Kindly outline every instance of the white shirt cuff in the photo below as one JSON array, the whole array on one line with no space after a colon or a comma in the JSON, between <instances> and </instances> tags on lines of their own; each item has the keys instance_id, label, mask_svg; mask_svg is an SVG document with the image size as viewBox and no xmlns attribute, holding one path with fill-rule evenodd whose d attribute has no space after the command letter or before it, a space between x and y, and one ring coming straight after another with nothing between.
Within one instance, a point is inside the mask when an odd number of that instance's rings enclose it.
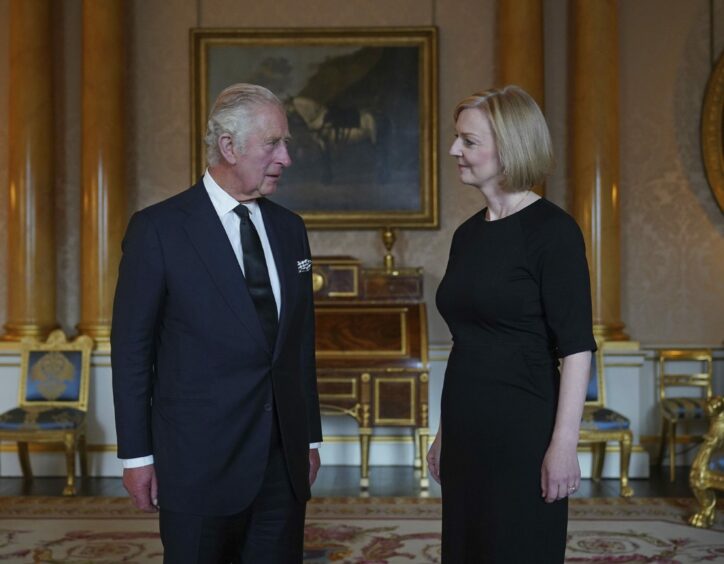
<instances>
[{"instance_id":1,"label":"white shirt cuff","mask_svg":"<svg viewBox=\"0 0 724 564\"><path fill-rule=\"evenodd\" d=\"M124 468L136 468L140 467L154 464L154 458L152 454L147 456L129 459L121 459Z\"/></svg>"},{"instance_id":2,"label":"white shirt cuff","mask_svg":"<svg viewBox=\"0 0 724 564\"><path fill-rule=\"evenodd\" d=\"M121 459L124 468L136 468L149 465L154 464L154 458L152 454L147 456L130 459ZM322 442L317 442L315 443L310 443L309 448L312 449L320 449Z\"/></svg>"}]
</instances>

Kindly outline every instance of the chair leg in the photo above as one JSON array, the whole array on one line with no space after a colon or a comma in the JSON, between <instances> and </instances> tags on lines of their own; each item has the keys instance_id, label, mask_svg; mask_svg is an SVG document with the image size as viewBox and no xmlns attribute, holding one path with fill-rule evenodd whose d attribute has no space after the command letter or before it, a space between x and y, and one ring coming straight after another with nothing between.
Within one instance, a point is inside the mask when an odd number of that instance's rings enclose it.
<instances>
[{"instance_id":1,"label":"chair leg","mask_svg":"<svg viewBox=\"0 0 724 564\"><path fill-rule=\"evenodd\" d=\"M670 481L674 483L676 471L676 421L672 419L669 423L669 457L670 467L669 471L670 475Z\"/></svg>"},{"instance_id":2,"label":"chair leg","mask_svg":"<svg viewBox=\"0 0 724 564\"><path fill-rule=\"evenodd\" d=\"M693 526L703 528L711 527L714 523L716 518L716 495L709 478L709 463L713 454L723 444L724 436L718 436L715 427L716 423L713 423L708 433L704 435L704 443L699 449L693 461L689 476L689 484L699 504L699 510L688 519L688 523Z\"/></svg>"},{"instance_id":3,"label":"chair leg","mask_svg":"<svg viewBox=\"0 0 724 564\"><path fill-rule=\"evenodd\" d=\"M716 515L716 496L713 489L701 489L692 487L692 490L699 504L699 510L689 517L688 522L690 525L701 528L710 528L714 523Z\"/></svg>"},{"instance_id":4,"label":"chair leg","mask_svg":"<svg viewBox=\"0 0 724 564\"><path fill-rule=\"evenodd\" d=\"M606 442L597 442L591 444L592 460L592 477L593 481L598 482L601 480L605 457Z\"/></svg>"},{"instance_id":5,"label":"chair leg","mask_svg":"<svg viewBox=\"0 0 724 564\"><path fill-rule=\"evenodd\" d=\"M661 431L661 435L657 460L657 464L660 468L663 464L664 456L666 451L666 447L668 435L668 420L662 417Z\"/></svg>"},{"instance_id":6,"label":"chair leg","mask_svg":"<svg viewBox=\"0 0 724 564\"><path fill-rule=\"evenodd\" d=\"M73 496L76 494L75 481L75 465L76 443L75 437L73 433L67 433L64 438L67 472L66 484L63 491L63 496Z\"/></svg>"},{"instance_id":7,"label":"chair leg","mask_svg":"<svg viewBox=\"0 0 724 564\"><path fill-rule=\"evenodd\" d=\"M414 460L413 465L414 469L424 469L425 463L425 457L426 453L423 453L420 448L420 432L419 428L413 428L413 440Z\"/></svg>"},{"instance_id":8,"label":"chair leg","mask_svg":"<svg viewBox=\"0 0 724 564\"><path fill-rule=\"evenodd\" d=\"M429 482L427 465L426 460L426 456L428 448L429 438L429 430L425 428L418 431L419 439L419 445L418 447L421 453L422 463L420 482L420 487L423 492L429 488Z\"/></svg>"},{"instance_id":9,"label":"chair leg","mask_svg":"<svg viewBox=\"0 0 724 564\"><path fill-rule=\"evenodd\" d=\"M85 479L88 477L87 443L86 435L82 434L78 439L78 450L79 454L80 464L81 477Z\"/></svg>"},{"instance_id":10,"label":"chair leg","mask_svg":"<svg viewBox=\"0 0 724 564\"><path fill-rule=\"evenodd\" d=\"M630 458L632 447L632 433L629 431L622 436L620 443L620 497L631 497L634 493L633 489L629 486L629 472Z\"/></svg>"},{"instance_id":11,"label":"chair leg","mask_svg":"<svg viewBox=\"0 0 724 564\"><path fill-rule=\"evenodd\" d=\"M361 452L361 469L360 488L366 490L369 486L369 451L371 439L371 429L360 429L360 434L359 436Z\"/></svg>"},{"instance_id":12,"label":"chair leg","mask_svg":"<svg viewBox=\"0 0 724 564\"><path fill-rule=\"evenodd\" d=\"M28 444L27 442L18 442L17 445L19 460L24 480L27 482L32 481L33 477L32 469L30 463Z\"/></svg>"}]
</instances>

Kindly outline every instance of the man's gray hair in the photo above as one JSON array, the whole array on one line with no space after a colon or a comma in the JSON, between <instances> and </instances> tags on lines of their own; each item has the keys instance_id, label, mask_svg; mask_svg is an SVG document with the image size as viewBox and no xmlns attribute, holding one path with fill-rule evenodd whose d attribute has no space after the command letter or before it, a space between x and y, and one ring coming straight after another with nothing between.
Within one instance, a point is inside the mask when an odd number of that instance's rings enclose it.
<instances>
[{"instance_id":1,"label":"man's gray hair","mask_svg":"<svg viewBox=\"0 0 724 564\"><path fill-rule=\"evenodd\" d=\"M258 85L243 83L237 83L226 88L220 93L211 110L207 124L207 128L204 141L206 145L207 162L210 167L219 163L222 157L218 144L219 138L224 134L230 134L233 138L235 147L240 151L242 151L250 129L254 122L255 110L262 106L273 105L285 111L281 102L270 90Z\"/></svg>"}]
</instances>

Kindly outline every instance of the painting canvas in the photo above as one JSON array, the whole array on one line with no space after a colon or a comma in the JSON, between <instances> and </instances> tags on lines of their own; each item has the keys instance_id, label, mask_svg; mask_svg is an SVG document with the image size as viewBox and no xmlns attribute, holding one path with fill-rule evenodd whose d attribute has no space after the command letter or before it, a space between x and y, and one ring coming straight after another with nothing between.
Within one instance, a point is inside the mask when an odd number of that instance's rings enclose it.
<instances>
[{"instance_id":1,"label":"painting canvas","mask_svg":"<svg viewBox=\"0 0 724 564\"><path fill-rule=\"evenodd\" d=\"M435 80L435 28L405 28L377 30L194 30L192 34L193 90L195 94L192 148L195 180L203 171L205 149L201 141L212 102L226 86L240 81L260 84L275 92L286 108L291 133L290 154L292 162L272 199L302 214L310 228L337 228L390 226L437 227Z\"/></svg>"}]
</instances>

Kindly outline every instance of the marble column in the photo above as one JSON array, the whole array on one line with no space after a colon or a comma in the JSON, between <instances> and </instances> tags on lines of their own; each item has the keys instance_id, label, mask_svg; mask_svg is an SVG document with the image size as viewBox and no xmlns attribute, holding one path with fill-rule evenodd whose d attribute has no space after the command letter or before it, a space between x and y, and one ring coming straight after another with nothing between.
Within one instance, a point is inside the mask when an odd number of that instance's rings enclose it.
<instances>
[{"instance_id":1,"label":"marble column","mask_svg":"<svg viewBox=\"0 0 724 564\"><path fill-rule=\"evenodd\" d=\"M54 134L52 83L52 64L53 56L50 0L11 0L9 11L10 64L9 69L9 108L8 123L9 143L8 230L7 234L8 256L7 272L8 292L7 320L3 340L18 340L25 336L44 337L56 326L56 261L54 249Z\"/></svg>"},{"instance_id":2,"label":"marble column","mask_svg":"<svg viewBox=\"0 0 724 564\"><path fill-rule=\"evenodd\" d=\"M543 31L543 13L542 0L498 0L497 7L497 86L516 84L528 92L536 101L543 111L544 107L544 54ZM535 191L540 194L544 195L544 186L538 186Z\"/></svg>"},{"instance_id":3,"label":"marble column","mask_svg":"<svg viewBox=\"0 0 724 564\"><path fill-rule=\"evenodd\" d=\"M85 0L83 4L82 158L81 299L81 314L78 329L100 343L109 342L112 303L121 251L120 246L127 220L127 205L125 171L126 138L124 129L126 120L125 83L126 62L125 47L125 17L123 0Z\"/></svg>"},{"instance_id":4,"label":"marble column","mask_svg":"<svg viewBox=\"0 0 724 564\"><path fill-rule=\"evenodd\" d=\"M569 25L570 75L569 111L570 131L569 140L570 186L573 204L572 213L583 230L591 275L594 331L596 335L609 340L627 340L623 323L620 318L620 230L619 207L619 80L617 7L616 0L571 0Z\"/></svg>"}]
</instances>

